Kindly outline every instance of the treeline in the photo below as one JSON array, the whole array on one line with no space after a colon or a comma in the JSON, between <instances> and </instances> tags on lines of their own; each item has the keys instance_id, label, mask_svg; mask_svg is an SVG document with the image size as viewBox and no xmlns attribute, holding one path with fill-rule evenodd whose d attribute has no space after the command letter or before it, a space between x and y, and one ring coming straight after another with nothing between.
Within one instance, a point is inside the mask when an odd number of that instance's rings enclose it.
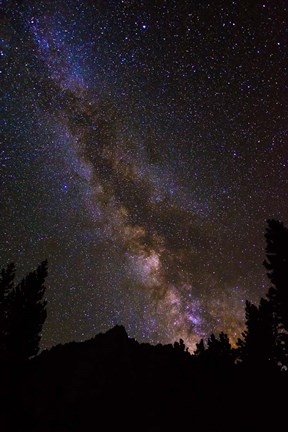
<instances>
[{"instance_id":1,"label":"treeline","mask_svg":"<svg viewBox=\"0 0 288 432\"><path fill-rule=\"evenodd\" d=\"M218 337L213 334L206 341L202 340L198 343L194 355L205 364L212 364L224 367L239 364L251 367L264 368L279 367L287 370L288 360L288 230L283 223L275 220L268 220L266 231L266 259L264 263L271 285L266 296L261 299L258 306L246 300L246 328L238 342L236 349L231 347L228 335L222 332ZM30 273L15 286L15 265L11 263L1 271L0 280L0 361L23 361L35 356L39 350L42 328L46 318L46 302L43 297L45 292L45 279L47 275L47 261L43 261L36 270ZM179 345L181 350L185 344L181 341L174 346Z\"/></svg>"},{"instance_id":2,"label":"treeline","mask_svg":"<svg viewBox=\"0 0 288 432\"><path fill-rule=\"evenodd\" d=\"M265 298L261 298L258 307L246 300L246 329L238 340L236 349L231 347L228 336L222 332L217 339L213 333L206 342L202 339L197 345L195 355L204 362L212 364L222 364L222 366L229 366L236 364L253 368L262 369L279 368L287 371L288 363L288 230L283 223L275 220L267 220L268 225L266 231L266 259L264 263L271 285Z\"/></svg>"},{"instance_id":3,"label":"treeline","mask_svg":"<svg viewBox=\"0 0 288 432\"><path fill-rule=\"evenodd\" d=\"M236 348L232 348L227 334L211 335L206 341L202 340L198 343L196 351L191 356L182 340L173 344L161 345L142 344L128 337L124 327L118 326L85 342L59 345L38 355L42 327L46 318L45 281L47 274L47 262L43 262L35 271L28 274L19 284L15 284L15 266L10 263L0 274L0 428L6 432L77 432L89 430L116 430L152 432L183 430L192 431L196 429L224 432L275 430L282 430L286 419L286 397L288 383L287 362L288 229L280 222L269 219L266 232L266 259L264 263L271 285L266 296L256 305L246 302L246 328L239 340Z\"/></svg>"}]
</instances>

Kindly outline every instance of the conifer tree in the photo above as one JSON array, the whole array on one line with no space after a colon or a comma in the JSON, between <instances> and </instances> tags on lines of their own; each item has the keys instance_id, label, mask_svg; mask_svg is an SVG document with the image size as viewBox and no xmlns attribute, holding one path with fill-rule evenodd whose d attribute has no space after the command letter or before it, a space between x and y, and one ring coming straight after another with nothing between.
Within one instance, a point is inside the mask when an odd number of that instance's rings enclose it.
<instances>
[{"instance_id":1,"label":"conifer tree","mask_svg":"<svg viewBox=\"0 0 288 432\"><path fill-rule=\"evenodd\" d=\"M243 339L239 339L237 344L238 346L238 350L241 361L247 365L257 368L270 366L275 363L275 355L276 347L275 343L276 339L276 330L271 306L270 302L262 298L258 307L246 300L246 307L245 311L246 315L246 330L242 333Z\"/></svg>"},{"instance_id":2,"label":"conifer tree","mask_svg":"<svg viewBox=\"0 0 288 432\"><path fill-rule=\"evenodd\" d=\"M5 357L7 349L7 335L9 324L8 325L9 319L8 310L9 300L9 296L14 286L15 271L15 267L14 263L9 263L7 267L1 270L0 279L0 359Z\"/></svg>"},{"instance_id":3,"label":"conifer tree","mask_svg":"<svg viewBox=\"0 0 288 432\"><path fill-rule=\"evenodd\" d=\"M243 339L238 340L239 354L240 360L245 363L259 367L278 364L287 366L288 352L288 230L281 222L274 220L267 220L268 226L266 230L266 259L263 264L268 271L267 274L272 283L266 298L261 298L259 308L249 302L246 302L246 330L242 333Z\"/></svg>"},{"instance_id":4,"label":"conifer tree","mask_svg":"<svg viewBox=\"0 0 288 432\"><path fill-rule=\"evenodd\" d=\"M46 318L46 302L43 298L45 291L44 281L47 275L47 261L43 261L36 270L30 273L14 288L13 282L15 274L15 265L11 264L1 272L0 287L1 291L0 304L0 321L1 355L3 359L14 361L20 361L25 360L38 353L41 336L42 327Z\"/></svg>"},{"instance_id":5,"label":"conifer tree","mask_svg":"<svg viewBox=\"0 0 288 432\"><path fill-rule=\"evenodd\" d=\"M264 263L265 268L268 270L267 275L272 284L268 292L267 296L271 304L277 330L277 342L278 360L283 364L288 365L288 230L283 223L275 220L268 220L268 226L266 232L266 259Z\"/></svg>"},{"instance_id":6,"label":"conifer tree","mask_svg":"<svg viewBox=\"0 0 288 432\"><path fill-rule=\"evenodd\" d=\"M196 349L194 353L195 356L198 357L202 357L205 351L205 346L203 338L197 343L196 344Z\"/></svg>"},{"instance_id":7,"label":"conifer tree","mask_svg":"<svg viewBox=\"0 0 288 432\"><path fill-rule=\"evenodd\" d=\"M213 334L209 337L206 344L202 338L199 343L196 344L196 350L194 354L200 360L207 365L214 366L226 367L234 363L234 354L227 334L221 332L218 338Z\"/></svg>"}]
</instances>

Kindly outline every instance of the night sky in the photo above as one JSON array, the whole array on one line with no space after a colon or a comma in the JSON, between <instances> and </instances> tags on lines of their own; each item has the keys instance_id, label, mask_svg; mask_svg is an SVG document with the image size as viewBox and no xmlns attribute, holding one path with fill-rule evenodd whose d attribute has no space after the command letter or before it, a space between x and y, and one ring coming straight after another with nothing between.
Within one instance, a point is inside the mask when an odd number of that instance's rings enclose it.
<instances>
[{"instance_id":1,"label":"night sky","mask_svg":"<svg viewBox=\"0 0 288 432\"><path fill-rule=\"evenodd\" d=\"M182 338L191 349L200 338L224 330L235 340L243 329L245 300L257 301L270 288L262 263L265 256L265 219L273 218L288 222L288 89L288 5L287 0L158 0L56 0L22 1L2 0L3 20L1 39L2 81L4 113L2 123L3 139L0 149L1 232L0 239L0 266L12 260L18 265L18 278L32 270L46 257L50 266L47 281L48 317L43 331L42 348L73 340L84 340L117 324L123 324L130 336L142 341L168 343Z\"/></svg>"}]
</instances>

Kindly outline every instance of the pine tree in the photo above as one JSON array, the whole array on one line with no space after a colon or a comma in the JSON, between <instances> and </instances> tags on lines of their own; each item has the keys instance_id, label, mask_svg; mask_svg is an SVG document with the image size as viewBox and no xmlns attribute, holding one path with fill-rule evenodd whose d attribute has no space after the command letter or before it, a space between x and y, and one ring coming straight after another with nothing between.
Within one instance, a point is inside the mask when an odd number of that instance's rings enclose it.
<instances>
[{"instance_id":1,"label":"pine tree","mask_svg":"<svg viewBox=\"0 0 288 432\"><path fill-rule=\"evenodd\" d=\"M42 328L47 315L46 308L46 301L42 300L45 290L44 282L47 275L47 261L43 261L37 269L26 276L15 288L11 296L11 321L12 323L8 340L8 346L9 350L13 355L13 357L23 360L37 354L39 350L39 344L41 337Z\"/></svg>"},{"instance_id":2,"label":"pine tree","mask_svg":"<svg viewBox=\"0 0 288 432\"><path fill-rule=\"evenodd\" d=\"M0 279L0 359L6 356L7 346L7 335L9 326L8 322L9 318L8 312L9 296L14 286L15 271L15 267L14 263L9 263L7 267L1 270Z\"/></svg>"},{"instance_id":3,"label":"pine tree","mask_svg":"<svg viewBox=\"0 0 288 432\"><path fill-rule=\"evenodd\" d=\"M47 261L43 261L36 270L30 273L15 287L13 283L15 274L15 268L14 264L10 264L1 272L0 287L1 292L0 303L0 313L1 317L0 324L1 352L2 359L14 361L20 361L25 360L38 353L41 336L42 327L46 318L46 301L42 299L45 292L44 282L47 275Z\"/></svg>"},{"instance_id":4,"label":"pine tree","mask_svg":"<svg viewBox=\"0 0 288 432\"><path fill-rule=\"evenodd\" d=\"M220 365L225 367L232 363L233 361L232 348L227 334L223 332L220 332L218 340L213 333L208 340L208 352L211 358Z\"/></svg>"},{"instance_id":5,"label":"pine tree","mask_svg":"<svg viewBox=\"0 0 288 432\"><path fill-rule=\"evenodd\" d=\"M257 368L272 366L275 362L275 354L276 348L275 344L276 338L276 330L274 322L273 313L270 302L265 299L261 298L259 307L256 306L248 301L246 301L246 330L242 333L243 339L239 339L237 344L238 346L238 351L240 359L244 364Z\"/></svg>"},{"instance_id":6,"label":"pine tree","mask_svg":"<svg viewBox=\"0 0 288 432\"><path fill-rule=\"evenodd\" d=\"M214 367L219 367L224 368L228 367L234 363L234 354L227 334L221 332L218 338L213 334L209 337L206 344L202 338L199 343L196 344L196 348L195 355L202 363Z\"/></svg>"},{"instance_id":7,"label":"pine tree","mask_svg":"<svg viewBox=\"0 0 288 432\"><path fill-rule=\"evenodd\" d=\"M203 355L205 351L205 346L203 338L197 343L196 344L196 349L194 353L195 356L198 357L204 356Z\"/></svg>"},{"instance_id":8,"label":"pine tree","mask_svg":"<svg viewBox=\"0 0 288 432\"><path fill-rule=\"evenodd\" d=\"M268 271L267 274L273 285L269 290L266 298L261 298L259 308L249 302L246 302L246 330L242 333L243 339L238 341L238 349L240 360L245 363L250 365L267 367L273 365L288 365L288 229L284 227L283 223L275 220L268 220L268 226L266 230L266 259L263 264Z\"/></svg>"},{"instance_id":9,"label":"pine tree","mask_svg":"<svg viewBox=\"0 0 288 432\"><path fill-rule=\"evenodd\" d=\"M267 244L266 249L266 259L263 264L268 271L267 274L272 284L267 295L273 309L275 324L277 328L277 340L278 360L283 364L288 365L288 229L282 224L284 223L274 220L268 220L268 225L265 236Z\"/></svg>"}]
</instances>

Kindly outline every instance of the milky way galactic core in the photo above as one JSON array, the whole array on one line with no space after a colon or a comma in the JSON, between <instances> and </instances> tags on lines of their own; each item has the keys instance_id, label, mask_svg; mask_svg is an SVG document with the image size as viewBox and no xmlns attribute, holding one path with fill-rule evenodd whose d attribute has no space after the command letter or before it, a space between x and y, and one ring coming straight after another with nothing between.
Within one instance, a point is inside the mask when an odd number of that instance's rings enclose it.
<instances>
[{"instance_id":1,"label":"milky way galactic core","mask_svg":"<svg viewBox=\"0 0 288 432\"><path fill-rule=\"evenodd\" d=\"M2 1L3 20L1 42L4 114L3 119L4 140L0 150L1 188L1 266L15 260L19 278L47 258L50 265L47 283L48 317L43 334L42 347L72 340L83 340L118 323L125 326L129 335L141 341L168 343L182 338L191 350L200 338L224 330L234 342L243 330L245 299L257 302L270 286L262 264L265 254L264 230L267 217L288 221L287 76L287 1L221 1L164 1L109 0L11 1Z\"/></svg>"}]
</instances>

